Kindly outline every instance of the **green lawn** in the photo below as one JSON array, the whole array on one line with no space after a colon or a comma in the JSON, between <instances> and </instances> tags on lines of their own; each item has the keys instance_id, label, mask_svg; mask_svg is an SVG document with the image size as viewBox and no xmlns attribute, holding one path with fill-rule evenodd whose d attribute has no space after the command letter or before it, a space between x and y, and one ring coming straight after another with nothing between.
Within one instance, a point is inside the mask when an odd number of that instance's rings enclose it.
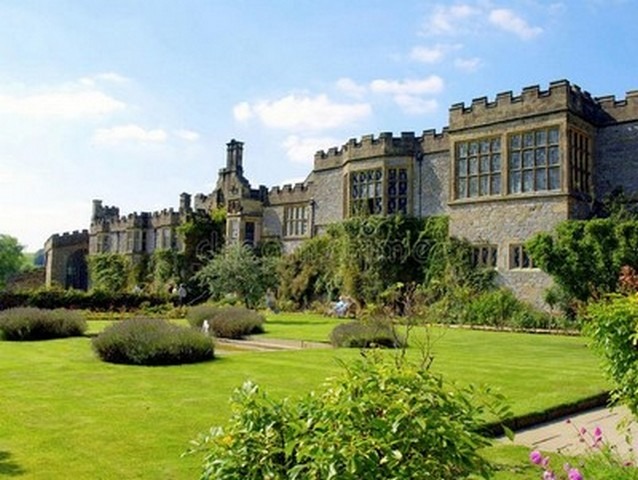
<instances>
[{"instance_id":1,"label":"green lawn","mask_svg":"<svg viewBox=\"0 0 638 480\"><path fill-rule=\"evenodd\" d=\"M222 354L218 360L202 364L170 367L138 367L111 365L99 361L91 351L89 338L23 343L2 342L0 352L0 476L9 475L19 478L130 479L197 479L199 457L179 458L190 440L213 425L224 422L229 413L228 399L232 390L250 378L275 395L298 395L319 387L325 378L339 372L338 360L347 361L360 355L356 350L306 350L293 352L245 353ZM489 383L510 398L515 413L531 412L600 392L606 388L595 359L581 338L438 329L433 331L434 369L461 383ZM266 336L307 340L324 340L334 324L341 321L312 315L281 314L269 317ZM90 324L94 333L109 323ZM497 449L489 455L502 455L502 450Z\"/></svg>"}]
</instances>

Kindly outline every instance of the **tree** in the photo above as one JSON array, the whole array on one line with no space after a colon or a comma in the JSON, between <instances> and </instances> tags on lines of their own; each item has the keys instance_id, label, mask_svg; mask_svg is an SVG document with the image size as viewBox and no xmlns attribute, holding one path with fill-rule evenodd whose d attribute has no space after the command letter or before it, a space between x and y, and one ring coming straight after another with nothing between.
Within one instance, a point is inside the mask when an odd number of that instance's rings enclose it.
<instances>
[{"instance_id":1,"label":"tree","mask_svg":"<svg viewBox=\"0 0 638 480\"><path fill-rule=\"evenodd\" d=\"M211 258L209 262L203 266L196 276L200 283L207 288L213 299L219 299L226 295L237 295L243 302L247 308L254 308L264 296L267 290L276 286L275 258L269 257L258 257L250 246L239 244L226 245L220 253Z\"/></svg>"},{"instance_id":2,"label":"tree","mask_svg":"<svg viewBox=\"0 0 638 480\"><path fill-rule=\"evenodd\" d=\"M22 252L23 250L23 246L19 244L17 239L11 236L4 234L0 234L0 288L4 288L7 280L10 276L19 272L25 264L25 259Z\"/></svg>"},{"instance_id":3,"label":"tree","mask_svg":"<svg viewBox=\"0 0 638 480\"><path fill-rule=\"evenodd\" d=\"M623 266L638 267L638 221L634 220L619 221L613 218L582 221L568 220L559 224L553 233L539 233L527 242L527 246L535 264L551 275L559 287L571 298L583 301L608 293L617 291L620 272Z\"/></svg>"}]
</instances>

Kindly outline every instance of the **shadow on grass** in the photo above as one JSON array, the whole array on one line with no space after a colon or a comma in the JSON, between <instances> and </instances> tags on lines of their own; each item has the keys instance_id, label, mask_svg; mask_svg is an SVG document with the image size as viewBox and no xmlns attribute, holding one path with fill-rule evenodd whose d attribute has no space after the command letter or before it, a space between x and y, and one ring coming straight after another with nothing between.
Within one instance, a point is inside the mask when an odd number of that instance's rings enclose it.
<instances>
[{"instance_id":1,"label":"shadow on grass","mask_svg":"<svg viewBox=\"0 0 638 480\"><path fill-rule=\"evenodd\" d=\"M4 451L0 451L0 476L19 476L24 474L25 470L18 464L11 460L11 453Z\"/></svg>"}]
</instances>

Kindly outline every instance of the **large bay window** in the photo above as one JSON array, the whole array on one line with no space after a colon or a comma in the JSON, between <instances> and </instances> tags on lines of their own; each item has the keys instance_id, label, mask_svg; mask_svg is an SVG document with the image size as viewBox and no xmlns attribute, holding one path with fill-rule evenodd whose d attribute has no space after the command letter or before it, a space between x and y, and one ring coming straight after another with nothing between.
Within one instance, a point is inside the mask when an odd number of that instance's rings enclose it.
<instances>
[{"instance_id":1,"label":"large bay window","mask_svg":"<svg viewBox=\"0 0 638 480\"><path fill-rule=\"evenodd\" d=\"M513 194L531 192L561 190L560 173L559 132L558 127L550 127L513 134L509 136L509 164L508 175L509 193Z\"/></svg>"},{"instance_id":2,"label":"large bay window","mask_svg":"<svg viewBox=\"0 0 638 480\"><path fill-rule=\"evenodd\" d=\"M378 168L351 172L349 176L350 198L350 215L407 214L409 201L409 177L407 168Z\"/></svg>"},{"instance_id":3,"label":"large bay window","mask_svg":"<svg viewBox=\"0 0 638 480\"><path fill-rule=\"evenodd\" d=\"M494 137L456 143L455 166L456 176L455 195L457 199L470 198L494 195L499 195L501 191L501 142L499 137Z\"/></svg>"}]
</instances>

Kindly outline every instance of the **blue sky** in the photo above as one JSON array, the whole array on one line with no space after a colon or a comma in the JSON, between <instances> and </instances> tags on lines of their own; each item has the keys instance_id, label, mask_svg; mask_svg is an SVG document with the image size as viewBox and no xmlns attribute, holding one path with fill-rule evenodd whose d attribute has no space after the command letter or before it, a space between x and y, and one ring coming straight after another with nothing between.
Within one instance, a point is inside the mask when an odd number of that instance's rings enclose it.
<instances>
[{"instance_id":1,"label":"blue sky","mask_svg":"<svg viewBox=\"0 0 638 480\"><path fill-rule=\"evenodd\" d=\"M525 87L566 78L596 96L613 95L622 99L627 91L638 89L637 30L638 2L617 0L541 1L462 0L458 2L419 0L267 0L0 0L0 232L14 236L30 251L36 251L52 233L88 227L92 198L120 207L123 214L177 206L180 192L209 193L225 160L225 145L232 137L245 142L244 168L251 183L271 186L301 180L310 172L314 153L370 133L439 130L447 125L449 105L510 90L517 94Z\"/></svg>"}]
</instances>

